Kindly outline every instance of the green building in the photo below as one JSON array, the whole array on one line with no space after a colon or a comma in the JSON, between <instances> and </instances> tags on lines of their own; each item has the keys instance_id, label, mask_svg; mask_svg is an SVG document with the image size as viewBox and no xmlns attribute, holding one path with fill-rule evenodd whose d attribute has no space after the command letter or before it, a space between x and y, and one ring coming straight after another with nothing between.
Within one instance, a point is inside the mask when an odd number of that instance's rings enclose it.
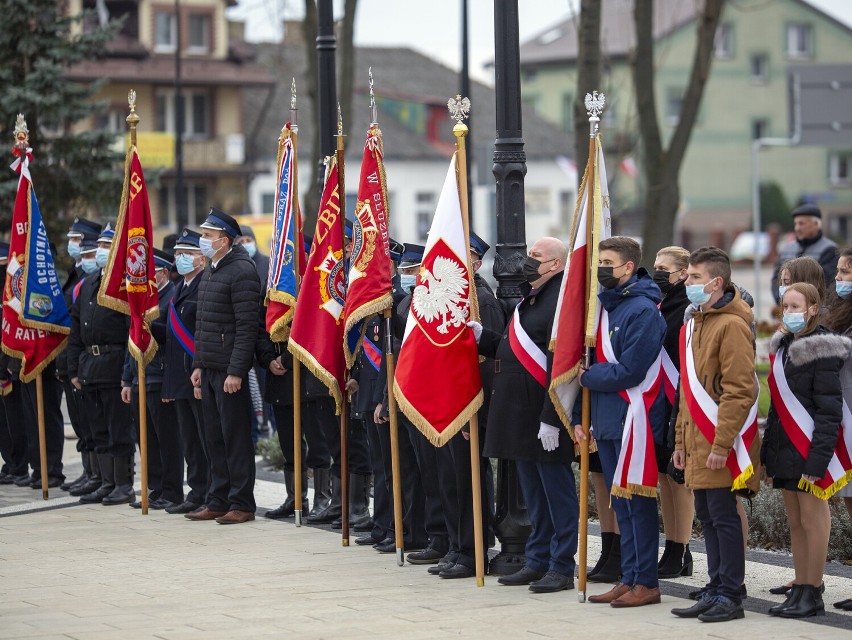
<instances>
[{"instance_id":1,"label":"green building","mask_svg":"<svg viewBox=\"0 0 852 640\"><path fill-rule=\"evenodd\" d=\"M791 93L788 75L799 65L837 64L852 66L852 29L803 0L740 0L726 4L717 33L710 77L680 176L682 202L675 237L692 246L711 241L727 245L739 231L751 228L752 186L751 151L754 138L787 138L792 134ZM607 94L608 106L601 125L613 164L611 194L619 233L638 234L641 228L642 174L631 170L642 163L630 62L635 40L631 0L603 0L602 22L603 76L600 90ZM852 240L852 144L844 148L802 146L765 149L760 153L760 182L778 184L790 206L803 199L817 204L823 209L826 232L843 243ZM570 17L521 45L522 88L525 105L566 131L586 136L588 123L572 121L572 103L575 97L578 29L579 17ZM656 102L664 145L675 129L695 52L697 3L690 0L656 0L654 22L656 66ZM852 127L852 106L848 106L845 128Z\"/></svg>"}]
</instances>

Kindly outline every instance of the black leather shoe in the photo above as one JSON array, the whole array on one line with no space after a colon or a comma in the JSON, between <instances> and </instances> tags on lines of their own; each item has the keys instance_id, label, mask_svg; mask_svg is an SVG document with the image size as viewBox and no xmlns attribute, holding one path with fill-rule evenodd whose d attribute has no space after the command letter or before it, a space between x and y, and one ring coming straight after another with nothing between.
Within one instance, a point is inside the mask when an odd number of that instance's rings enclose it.
<instances>
[{"instance_id":1,"label":"black leather shoe","mask_svg":"<svg viewBox=\"0 0 852 640\"><path fill-rule=\"evenodd\" d=\"M164 498L159 498L154 500L149 501L149 508L155 510L163 510L176 504Z\"/></svg>"},{"instance_id":2,"label":"black leather shoe","mask_svg":"<svg viewBox=\"0 0 852 640\"><path fill-rule=\"evenodd\" d=\"M436 565L428 567L427 572L431 575L440 575L444 571L449 569L455 566L455 561L449 561L447 562L440 562Z\"/></svg>"},{"instance_id":3,"label":"black leather shoe","mask_svg":"<svg viewBox=\"0 0 852 640\"><path fill-rule=\"evenodd\" d=\"M837 609L846 610L846 606L852 606L852 598L849 598L833 603L833 607Z\"/></svg>"},{"instance_id":4,"label":"black leather shoe","mask_svg":"<svg viewBox=\"0 0 852 640\"><path fill-rule=\"evenodd\" d=\"M438 574L441 578L452 579L459 579L475 577L476 574L475 569L457 563L445 569Z\"/></svg>"},{"instance_id":5,"label":"black leather shoe","mask_svg":"<svg viewBox=\"0 0 852 640\"><path fill-rule=\"evenodd\" d=\"M388 554L396 552L396 545L395 540L391 539L389 542L385 541L373 545L374 549L380 553Z\"/></svg>"},{"instance_id":6,"label":"black leather shoe","mask_svg":"<svg viewBox=\"0 0 852 640\"><path fill-rule=\"evenodd\" d=\"M711 597L699 599L693 606L686 608L675 608L671 610L672 614L678 617L685 618L696 618L700 615L710 610L716 604Z\"/></svg>"},{"instance_id":7,"label":"black leather shoe","mask_svg":"<svg viewBox=\"0 0 852 640\"><path fill-rule=\"evenodd\" d=\"M89 477L88 473L84 471L80 476L73 480L64 482L60 485L60 489L64 491L70 491L70 489L82 484L86 482Z\"/></svg>"},{"instance_id":8,"label":"black leather shoe","mask_svg":"<svg viewBox=\"0 0 852 640\"><path fill-rule=\"evenodd\" d=\"M98 477L93 476L86 482L70 489L69 492L70 496L80 497L96 491L102 485L102 480Z\"/></svg>"},{"instance_id":9,"label":"black leather shoe","mask_svg":"<svg viewBox=\"0 0 852 640\"><path fill-rule=\"evenodd\" d=\"M29 474L25 474L17 477L14 481L13 484L18 487L29 487L34 480Z\"/></svg>"},{"instance_id":10,"label":"black leather shoe","mask_svg":"<svg viewBox=\"0 0 852 640\"><path fill-rule=\"evenodd\" d=\"M709 610L697 616L698 620L705 622L721 622L744 618L744 610L741 604L737 604L723 596L714 596L712 599L713 605Z\"/></svg>"},{"instance_id":11,"label":"black leather shoe","mask_svg":"<svg viewBox=\"0 0 852 640\"><path fill-rule=\"evenodd\" d=\"M48 476L48 488L54 488L61 487L64 478L58 477ZM29 486L35 490L42 490L42 482L40 476L31 481Z\"/></svg>"},{"instance_id":12,"label":"black leather shoe","mask_svg":"<svg viewBox=\"0 0 852 640\"><path fill-rule=\"evenodd\" d=\"M367 536L362 536L355 539L355 544L364 546L369 545L374 545L379 543L383 541L378 541L371 535L365 535Z\"/></svg>"},{"instance_id":13,"label":"black leather shoe","mask_svg":"<svg viewBox=\"0 0 852 640\"><path fill-rule=\"evenodd\" d=\"M768 590L770 594L777 595L787 595L791 589L793 585L789 585L785 584L780 586L771 588Z\"/></svg>"},{"instance_id":14,"label":"black leather shoe","mask_svg":"<svg viewBox=\"0 0 852 640\"><path fill-rule=\"evenodd\" d=\"M135 491L131 485L119 485L111 493L102 499L101 504L107 506L111 506L123 504L131 504L135 499Z\"/></svg>"},{"instance_id":15,"label":"black leather shoe","mask_svg":"<svg viewBox=\"0 0 852 640\"><path fill-rule=\"evenodd\" d=\"M269 510L264 513L264 517L276 520L285 519L294 515L294 508L287 501L275 509Z\"/></svg>"},{"instance_id":16,"label":"black leather shoe","mask_svg":"<svg viewBox=\"0 0 852 640\"><path fill-rule=\"evenodd\" d=\"M173 514L184 514L189 513L197 509L201 506L199 503L184 501L184 502L170 506L165 508L166 513Z\"/></svg>"},{"instance_id":17,"label":"black leather shoe","mask_svg":"<svg viewBox=\"0 0 852 640\"><path fill-rule=\"evenodd\" d=\"M708 587L704 586L703 588L696 590L688 592L688 599L697 601L702 599L706 595L708 591Z\"/></svg>"},{"instance_id":18,"label":"black leather shoe","mask_svg":"<svg viewBox=\"0 0 852 640\"><path fill-rule=\"evenodd\" d=\"M422 551L409 553L407 557L407 562L411 564L437 564L445 555L445 553L440 552L430 547Z\"/></svg>"},{"instance_id":19,"label":"black leather shoe","mask_svg":"<svg viewBox=\"0 0 852 640\"><path fill-rule=\"evenodd\" d=\"M542 579L547 573L534 570L526 566L525 565L522 569L512 574L498 578L498 583L507 586L526 586L535 581Z\"/></svg>"},{"instance_id":20,"label":"black leather shoe","mask_svg":"<svg viewBox=\"0 0 852 640\"><path fill-rule=\"evenodd\" d=\"M555 571L548 571L542 579L532 582L529 586L529 590L535 593L551 593L566 590L570 590L574 588L573 578Z\"/></svg>"},{"instance_id":21,"label":"black leather shoe","mask_svg":"<svg viewBox=\"0 0 852 640\"><path fill-rule=\"evenodd\" d=\"M129 507L136 509L141 509L142 505L141 500L133 500L135 501L129 503ZM150 507L150 502L149 505Z\"/></svg>"}]
</instances>

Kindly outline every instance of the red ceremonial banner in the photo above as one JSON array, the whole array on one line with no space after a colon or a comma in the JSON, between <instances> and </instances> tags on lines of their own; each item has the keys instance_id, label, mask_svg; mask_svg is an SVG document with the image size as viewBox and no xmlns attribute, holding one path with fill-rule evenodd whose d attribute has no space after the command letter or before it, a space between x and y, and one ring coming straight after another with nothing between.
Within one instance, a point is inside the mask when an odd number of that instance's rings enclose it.
<instances>
[{"instance_id":1,"label":"red ceremonial banner","mask_svg":"<svg viewBox=\"0 0 852 640\"><path fill-rule=\"evenodd\" d=\"M31 246L42 245L42 249L49 252L46 234L30 243L30 234L45 234L28 166L31 157L30 150L24 152L14 149L18 158L12 168L20 174L12 218L8 263L3 292L2 325L2 350L7 354L22 360L19 377L22 382L31 382L65 348L69 331L68 326L23 320L28 277L44 279L48 287L54 280L64 310L64 301L52 261L39 264L40 260L29 250ZM46 312L52 311L54 305L49 295L40 295L38 300L28 302Z\"/></svg>"},{"instance_id":2,"label":"red ceremonial banner","mask_svg":"<svg viewBox=\"0 0 852 640\"><path fill-rule=\"evenodd\" d=\"M391 262L389 250L389 229L388 204L381 133L376 125L369 129L364 149L353 230L353 245L348 276L348 288L344 312L346 337L343 342L347 365L351 369L363 334L366 319L392 306Z\"/></svg>"},{"instance_id":3,"label":"red ceremonial banner","mask_svg":"<svg viewBox=\"0 0 852 640\"><path fill-rule=\"evenodd\" d=\"M136 147L132 145L127 154L124 185L120 209L111 250L98 293L98 303L105 306L129 315L131 319L128 347L132 356L146 366L156 353L157 345L150 332L150 321L159 317L158 292L156 284L152 242L153 238L151 216L146 186Z\"/></svg>"},{"instance_id":4,"label":"red ceremonial banner","mask_svg":"<svg viewBox=\"0 0 852 640\"><path fill-rule=\"evenodd\" d=\"M341 412L345 370L345 358L340 346L343 340L344 326L342 320L346 291L345 275L343 218L341 214L339 174L336 158L332 157L330 162L311 249L299 290L299 296L291 326L288 348L294 356L328 387L335 399L337 415Z\"/></svg>"},{"instance_id":5,"label":"red ceremonial banner","mask_svg":"<svg viewBox=\"0 0 852 640\"><path fill-rule=\"evenodd\" d=\"M483 397L476 340L467 324L476 295L469 264L469 244L464 228L456 175L456 155L449 168L426 244L424 255L413 292L406 328L395 373L394 392L400 409L435 446L441 446L456 434L482 405Z\"/></svg>"}]
</instances>

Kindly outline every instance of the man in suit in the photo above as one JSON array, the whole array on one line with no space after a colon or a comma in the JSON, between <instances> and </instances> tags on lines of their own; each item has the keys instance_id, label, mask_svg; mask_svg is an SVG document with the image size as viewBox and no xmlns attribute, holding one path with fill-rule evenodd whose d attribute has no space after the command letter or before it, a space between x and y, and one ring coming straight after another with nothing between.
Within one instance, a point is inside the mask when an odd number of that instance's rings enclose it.
<instances>
[{"instance_id":1,"label":"man in suit","mask_svg":"<svg viewBox=\"0 0 852 640\"><path fill-rule=\"evenodd\" d=\"M200 277L192 381L194 388L200 388L207 449L212 468L212 481L208 501L204 509L184 515L191 520L215 520L220 524L236 524L254 520L256 507L253 493L255 477L254 448L251 435L251 400L248 385L248 373L253 364L259 331L260 283L255 266L243 247L234 242L241 233L239 226L231 216L217 209L212 209L204 223L199 246L211 263Z\"/></svg>"},{"instance_id":2,"label":"man in suit","mask_svg":"<svg viewBox=\"0 0 852 640\"><path fill-rule=\"evenodd\" d=\"M559 293L560 277L566 265L567 249L557 238L546 237L535 241L522 268L527 284L522 288L525 294L503 334L496 334L472 323L482 355L495 358L494 373L484 451L484 456L515 460L521 488L533 528L525 549L526 565L516 573L501 577L497 582L510 586L527 586L535 593L555 592L573 588L574 558L577 546L579 509L572 470L573 446L567 430L561 427L547 391L553 355L547 352Z\"/></svg>"},{"instance_id":3,"label":"man in suit","mask_svg":"<svg viewBox=\"0 0 852 640\"><path fill-rule=\"evenodd\" d=\"M200 394L196 395L191 382L192 364L195 353L195 340L198 290L201 276L207 262L202 254L199 245L201 234L185 227L174 245L176 270L181 279L166 311L165 365L163 374L162 395L163 402L173 404L178 423L181 443L186 465L186 479L190 490L182 503L164 507L166 512L172 514L185 514L200 509L207 502L211 472L203 434L203 421Z\"/></svg>"}]
</instances>

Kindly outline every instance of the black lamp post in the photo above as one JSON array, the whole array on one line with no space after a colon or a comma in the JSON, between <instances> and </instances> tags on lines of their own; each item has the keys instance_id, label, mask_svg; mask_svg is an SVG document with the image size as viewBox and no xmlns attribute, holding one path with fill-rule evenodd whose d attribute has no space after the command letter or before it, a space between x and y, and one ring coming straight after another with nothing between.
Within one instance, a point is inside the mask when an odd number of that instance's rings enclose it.
<instances>
[{"instance_id":1,"label":"black lamp post","mask_svg":"<svg viewBox=\"0 0 852 640\"><path fill-rule=\"evenodd\" d=\"M498 282L497 295L511 310L522 297L519 286L522 281L521 268L526 256L525 227L524 177L526 173L526 159L522 134L518 6L517 0L494 0L495 44L496 137L493 159L493 173L496 179L497 242L493 273ZM490 573L501 575L515 572L523 566L525 544L531 530L530 522L521 492L515 466L511 461L499 460L497 477L495 532L501 543L501 551L490 563Z\"/></svg>"},{"instance_id":2,"label":"black lamp post","mask_svg":"<svg viewBox=\"0 0 852 640\"><path fill-rule=\"evenodd\" d=\"M318 92L320 147L318 157L319 168L317 175L320 193L322 192L324 176L324 157L334 155L336 148L335 134L337 129L336 73L335 66L336 37L334 32L333 9L333 0L318 0L317 6L318 16L318 26L316 42L318 61Z\"/></svg>"},{"instance_id":3,"label":"black lamp post","mask_svg":"<svg viewBox=\"0 0 852 640\"><path fill-rule=\"evenodd\" d=\"M181 35L181 19L180 0L175 0L175 11L176 15L175 26L176 30L175 69L175 119L176 123L175 150L175 184L176 206L176 227L175 231L179 233L188 223L187 212L186 191L184 187L183 146L183 141L185 118L184 112L185 110L182 92L181 57L182 40Z\"/></svg>"}]
</instances>

